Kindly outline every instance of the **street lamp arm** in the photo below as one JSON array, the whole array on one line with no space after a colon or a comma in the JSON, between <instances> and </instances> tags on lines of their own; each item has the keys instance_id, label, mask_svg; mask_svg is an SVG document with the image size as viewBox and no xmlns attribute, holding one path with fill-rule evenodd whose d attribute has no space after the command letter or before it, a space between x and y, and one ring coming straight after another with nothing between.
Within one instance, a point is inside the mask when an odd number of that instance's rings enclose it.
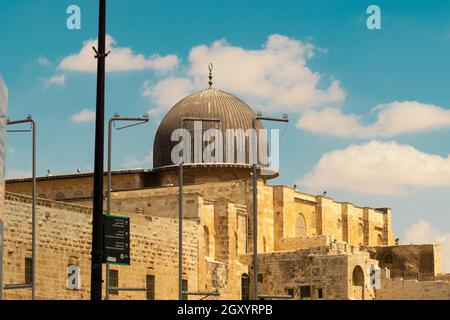
<instances>
[{"instance_id":1,"label":"street lamp arm","mask_svg":"<svg viewBox=\"0 0 450 320\"><path fill-rule=\"evenodd\" d=\"M253 129L256 129L256 122L260 120L274 121L277 122L289 122L288 116L286 115L281 118L273 117L269 117L257 115L252 121L252 125Z\"/></svg>"},{"instance_id":2,"label":"street lamp arm","mask_svg":"<svg viewBox=\"0 0 450 320\"><path fill-rule=\"evenodd\" d=\"M13 121L9 120L7 121L7 125L14 125L26 123L30 123L34 125L35 125L35 121L31 118L25 118L27 119L15 120Z\"/></svg>"},{"instance_id":3,"label":"street lamp arm","mask_svg":"<svg viewBox=\"0 0 450 320\"><path fill-rule=\"evenodd\" d=\"M219 122L221 121L220 118L212 118L194 117L182 117L181 119L181 123L184 123L186 121L194 121L211 122Z\"/></svg>"},{"instance_id":4,"label":"street lamp arm","mask_svg":"<svg viewBox=\"0 0 450 320\"><path fill-rule=\"evenodd\" d=\"M127 128L136 126L147 123L149 121L147 120L134 120L137 121L141 121L139 122L123 126L121 127L115 129L117 130L121 130ZM131 121L130 119L129 121Z\"/></svg>"}]
</instances>

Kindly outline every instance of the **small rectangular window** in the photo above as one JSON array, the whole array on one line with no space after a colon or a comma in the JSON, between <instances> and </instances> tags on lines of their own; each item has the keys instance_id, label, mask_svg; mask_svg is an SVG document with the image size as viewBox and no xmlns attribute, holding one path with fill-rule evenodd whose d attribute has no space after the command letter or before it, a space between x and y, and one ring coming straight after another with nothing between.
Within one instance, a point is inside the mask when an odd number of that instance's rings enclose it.
<instances>
[{"instance_id":1,"label":"small rectangular window","mask_svg":"<svg viewBox=\"0 0 450 320\"><path fill-rule=\"evenodd\" d=\"M310 298L311 296L311 286L300 286L300 297L303 298Z\"/></svg>"},{"instance_id":2,"label":"small rectangular window","mask_svg":"<svg viewBox=\"0 0 450 320\"><path fill-rule=\"evenodd\" d=\"M294 296L294 289L290 288L288 288L287 291L287 295L291 297L292 299Z\"/></svg>"},{"instance_id":3,"label":"small rectangular window","mask_svg":"<svg viewBox=\"0 0 450 320\"><path fill-rule=\"evenodd\" d=\"M318 288L318 299L323 299L323 289L322 288Z\"/></svg>"},{"instance_id":4,"label":"small rectangular window","mask_svg":"<svg viewBox=\"0 0 450 320\"><path fill-rule=\"evenodd\" d=\"M151 275L147 275L146 278L147 297L147 300L155 300L155 276Z\"/></svg>"},{"instance_id":5,"label":"small rectangular window","mask_svg":"<svg viewBox=\"0 0 450 320\"><path fill-rule=\"evenodd\" d=\"M188 300L188 296L187 292L188 290L188 280L184 279L182 281L182 289L183 293L182 296L182 300Z\"/></svg>"},{"instance_id":6,"label":"small rectangular window","mask_svg":"<svg viewBox=\"0 0 450 320\"><path fill-rule=\"evenodd\" d=\"M25 258L25 283L28 284L32 284L32 258Z\"/></svg>"},{"instance_id":7,"label":"small rectangular window","mask_svg":"<svg viewBox=\"0 0 450 320\"><path fill-rule=\"evenodd\" d=\"M263 283L264 278L262 273L258 273L258 278L257 276L258 282L259 283Z\"/></svg>"},{"instance_id":8,"label":"small rectangular window","mask_svg":"<svg viewBox=\"0 0 450 320\"><path fill-rule=\"evenodd\" d=\"M118 288L119 286L119 271L117 270L111 270L110 268L109 273L109 287L112 288L110 287ZM119 294L118 290L109 290L109 293L112 295L117 295Z\"/></svg>"}]
</instances>

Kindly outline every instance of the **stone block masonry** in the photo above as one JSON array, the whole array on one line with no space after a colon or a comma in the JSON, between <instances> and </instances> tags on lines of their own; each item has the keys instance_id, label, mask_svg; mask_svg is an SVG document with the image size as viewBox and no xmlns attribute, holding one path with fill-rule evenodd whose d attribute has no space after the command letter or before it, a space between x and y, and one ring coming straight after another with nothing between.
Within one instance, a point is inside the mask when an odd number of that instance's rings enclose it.
<instances>
[{"instance_id":1,"label":"stone block masonry","mask_svg":"<svg viewBox=\"0 0 450 320\"><path fill-rule=\"evenodd\" d=\"M92 213L90 208L82 206L40 199L37 204L37 299L89 299L90 273L91 228ZM111 266L111 270L119 270L119 287L146 287L146 275L153 275L155 279L155 299L176 299L178 290L177 274L178 262L178 222L172 218L150 217L138 214L128 214L131 222L131 266ZM5 205L6 223L5 227L4 272L4 284L25 283L25 258L31 258L31 197L7 193ZM200 285L205 286L198 275L199 243L197 234L199 227L195 221L184 221L184 256L183 267L190 291L197 291ZM81 290L70 290L66 289L67 277L67 267L72 264L78 265L81 270ZM4 299L30 299L31 295L29 288L18 290L6 290L4 295ZM127 292L121 291L116 295L109 295L113 299L146 299L146 292Z\"/></svg>"}]
</instances>

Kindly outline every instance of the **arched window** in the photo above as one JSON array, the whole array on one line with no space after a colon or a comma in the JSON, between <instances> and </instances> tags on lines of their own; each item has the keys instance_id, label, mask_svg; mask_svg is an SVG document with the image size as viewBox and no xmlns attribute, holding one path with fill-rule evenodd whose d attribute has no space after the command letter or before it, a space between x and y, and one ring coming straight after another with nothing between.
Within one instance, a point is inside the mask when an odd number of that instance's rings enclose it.
<instances>
[{"instance_id":1,"label":"arched window","mask_svg":"<svg viewBox=\"0 0 450 320\"><path fill-rule=\"evenodd\" d=\"M250 283L250 279L248 275L244 273L241 277L241 296L242 300L250 300L249 291Z\"/></svg>"},{"instance_id":2,"label":"arched window","mask_svg":"<svg viewBox=\"0 0 450 320\"><path fill-rule=\"evenodd\" d=\"M83 192L81 191L76 191L74 195L75 200L76 199L83 198L84 196Z\"/></svg>"},{"instance_id":3,"label":"arched window","mask_svg":"<svg viewBox=\"0 0 450 320\"><path fill-rule=\"evenodd\" d=\"M377 244L379 245L383 245L383 239L381 235L382 234L378 234L377 239Z\"/></svg>"},{"instance_id":4,"label":"arched window","mask_svg":"<svg viewBox=\"0 0 450 320\"><path fill-rule=\"evenodd\" d=\"M304 217L300 212L297 216L295 228L295 237L305 236L306 234L306 221Z\"/></svg>"},{"instance_id":5,"label":"arched window","mask_svg":"<svg viewBox=\"0 0 450 320\"><path fill-rule=\"evenodd\" d=\"M341 219L338 219L337 222L337 228L339 231L342 227L342 223Z\"/></svg>"},{"instance_id":6,"label":"arched window","mask_svg":"<svg viewBox=\"0 0 450 320\"><path fill-rule=\"evenodd\" d=\"M364 242L364 228L362 224L359 224L358 227L358 231L359 243L361 246Z\"/></svg>"},{"instance_id":7,"label":"arched window","mask_svg":"<svg viewBox=\"0 0 450 320\"><path fill-rule=\"evenodd\" d=\"M353 270L352 275L352 285L355 286L359 286L363 287L364 285L364 273L361 267L360 266L356 266Z\"/></svg>"},{"instance_id":8,"label":"arched window","mask_svg":"<svg viewBox=\"0 0 450 320\"><path fill-rule=\"evenodd\" d=\"M56 195L55 200L57 201L61 201L65 200L65 196L64 193L60 192L59 191Z\"/></svg>"},{"instance_id":9,"label":"arched window","mask_svg":"<svg viewBox=\"0 0 450 320\"><path fill-rule=\"evenodd\" d=\"M205 224L204 229L204 233L205 251L205 256L209 256L210 254L210 247L209 234L209 230L207 226Z\"/></svg>"}]
</instances>

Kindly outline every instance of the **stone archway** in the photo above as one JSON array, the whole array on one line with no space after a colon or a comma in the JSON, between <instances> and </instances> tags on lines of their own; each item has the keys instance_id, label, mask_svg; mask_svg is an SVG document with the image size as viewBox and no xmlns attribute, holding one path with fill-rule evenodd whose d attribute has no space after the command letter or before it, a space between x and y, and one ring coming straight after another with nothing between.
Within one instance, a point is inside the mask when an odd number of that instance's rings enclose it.
<instances>
[{"instance_id":1,"label":"stone archway","mask_svg":"<svg viewBox=\"0 0 450 320\"><path fill-rule=\"evenodd\" d=\"M357 299L359 300L363 300L364 298L365 281L364 272L361 266L357 265L358 266L355 266L352 272L352 276L351 280L352 288L351 298Z\"/></svg>"},{"instance_id":2,"label":"stone archway","mask_svg":"<svg viewBox=\"0 0 450 320\"><path fill-rule=\"evenodd\" d=\"M297 216L296 220L295 229L295 237L299 237L306 236L306 221L304 216L302 215L304 214L299 213Z\"/></svg>"},{"instance_id":3,"label":"stone archway","mask_svg":"<svg viewBox=\"0 0 450 320\"><path fill-rule=\"evenodd\" d=\"M250 300L250 278L247 273L246 275L245 273L241 275L241 299L244 300Z\"/></svg>"}]
</instances>

